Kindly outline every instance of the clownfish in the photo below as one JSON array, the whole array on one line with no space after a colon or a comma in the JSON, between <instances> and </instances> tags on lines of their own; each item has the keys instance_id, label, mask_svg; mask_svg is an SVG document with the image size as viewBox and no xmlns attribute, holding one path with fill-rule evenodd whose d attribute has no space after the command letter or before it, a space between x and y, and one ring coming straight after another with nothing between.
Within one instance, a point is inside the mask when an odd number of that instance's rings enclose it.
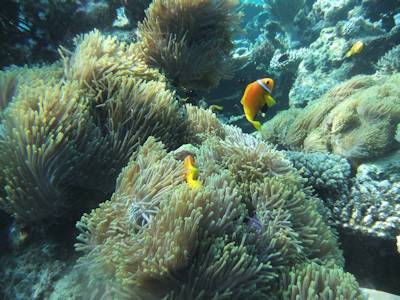
<instances>
[{"instance_id":1,"label":"clownfish","mask_svg":"<svg viewBox=\"0 0 400 300\"><path fill-rule=\"evenodd\" d=\"M274 81L270 78L264 78L255 81L249 84L246 88L243 96L241 100L241 104L243 105L244 113L246 118L257 130L261 130L261 123L255 120L257 113L261 110L262 113L267 113L268 108L276 104L276 101L271 97L272 90L274 86Z\"/></svg>"},{"instance_id":2,"label":"clownfish","mask_svg":"<svg viewBox=\"0 0 400 300\"><path fill-rule=\"evenodd\" d=\"M202 186L201 182L197 179L198 174L198 170L194 165L194 160L192 156L193 155L187 155L184 160L185 175L187 184L193 189L194 189L198 188Z\"/></svg>"},{"instance_id":3,"label":"clownfish","mask_svg":"<svg viewBox=\"0 0 400 300\"><path fill-rule=\"evenodd\" d=\"M356 54L358 54L362 51L364 47L364 43L361 41L356 41L351 48L345 55L346 58L348 58Z\"/></svg>"}]
</instances>

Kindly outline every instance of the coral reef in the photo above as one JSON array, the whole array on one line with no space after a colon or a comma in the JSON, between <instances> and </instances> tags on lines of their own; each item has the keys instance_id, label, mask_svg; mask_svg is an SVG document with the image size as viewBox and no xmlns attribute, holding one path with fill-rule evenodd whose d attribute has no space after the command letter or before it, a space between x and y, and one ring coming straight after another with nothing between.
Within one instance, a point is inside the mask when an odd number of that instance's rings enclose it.
<instances>
[{"instance_id":1,"label":"coral reef","mask_svg":"<svg viewBox=\"0 0 400 300\"><path fill-rule=\"evenodd\" d=\"M14 98L4 113L0 138L0 153L2 190L0 199L1 207L23 222L33 222L48 218L59 218L75 207L74 203L82 203L80 196L83 192L108 194L112 190L117 175L138 145L150 135L159 138L171 147L179 146L179 137L184 135L184 115L180 110L173 92L166 89L165 79L155 70L150 69L136 57L136 46L117 43L115 38L102 36L97 30L78 39L75 52L69 54L64 52L64 65L56 68L57 72L46 68L34 75L32 71L17 71L18 89ZM83 203L77 210L86 209ZM64 70L64 75L59 76L60 71Z\"/></svg>"},{"instance_id":2,"label":"coral reef","mask_svg":"<svg viewBox=\"0 0 400 300\"><path fill-rule=\"evenodd\" d=\"M373 286L388 292L398 293L398 268L400 245L400 80L399 65L400 7L392 1L326 0L222 0L106 0L60 1L5 0L0 9L0 66L10 65L0 71L0 275L4 279L0 284L1 299L267 299L364 299L366 294L344 265L357 279L361 286ZM247 135L230 123L240 124L244 119L240 98L247 84L263 77L272 77L276 83L273 95L278 104L263 115L263 131ZM359 51L346 55L355 44L362 45ZM195 179L196 185L190 185L189 174ZM89 32L73 39L76 33ZM189 157L193 168L186 166Z\"/></svg>"},{"instance_id":3,"label":"coral reef","mask_svg":"<svg viewBox=\"0 0 400 300\"><path fill-rule=\"evenodd\" d=\"M365 16L371 12L363 7L356 1L334 1L317 0L306 18L314 25L314 29L319 28L317 37L309 46L309 55L300 63L297 76L289 95L290 106L303 107L321 96L332 87L356 74L372 74L374 70L374 65L383 54L390 49L391 45L399 43L400 39L400 32L393 24L390 28L386 28L379 19L373 21ZM364 42L364 50L350 59L345 59L344 54L355 42L360 40ZM318 80L318 85L314 84Z\"/></svg>"},{"instance_id":4,"label":"coral reef","mask_svg":"<svg viewBox=\"0 0 400 300\"><path fill-rule=\"evenodd\" d=\"M295 1L275 0L265 2L264 7L254 2L242 4L245 15L242 25L247 34L239 37L236 43L240 45L246 45L246 52L251 59L246 68L239 71L238 78L251 76L253 78L266 75L273 78L277 84L275 91L276 98L286 106L297 107L303 107L317 99L334 86L358 74L372 74L375 70L375 64L389 49L400 43L400 31L394 22L388 22L397 8L392 5L380 5L352 0L340 1L313 0L307 1ZM345 53L355 42L361 40L364 44L364 50L349 59L345 58ZM270 68L278 65L278 69ZM231 91L231 96L237 91Z\"/></svg>"},{"instance_id":5,"label":"coral reef","mask_svg":"<svg viewBox=\"0 0 400 300\"><path fill-rule=\"evenodd\" d=\"M343 156L353 161L361 161L382 156L399 147L395 140L396 127L400 118L398 89L396 88L400 83L400 74L396 74L376 79L372 76L357 76L332 89L319 100L298 113L292 113L293 109L278 115L270 122L265 123L262 129L262 135L267 141L276 142L285 147L294 150L329 152Z\"/></svg>"},{"instance_id":6,"label":"coral reef","mask_svg":"<svg viewBox=\"0 0 400 300\"><path fill-rule=\"evenodd\" d=\"M333 217L338 225L351 230L359 234L394 240L396 236L400 233L400 174L399 155L398 153L374 163L363 164L358 167L357 173L350 191L328 204L333 212Z\"/></svg>"},{"instance_id":7,"label":"coral reef","mask_svg":"<svg viewBox=\"0 0 400 300\"><path fill-rule=\"evenodd\" d=\"M168 153L162 144L151 138L135 153L118 178L116 190L110 200L103 203L89 214L85 214L77 225L81 233L75 248L85 253L79 262L98 291L97 297L116 289L132 298L203 299L232 297L238 299L245 297L276 297L281 280L279 273L300 263L313 261L317 264L337 264L337 272L347 277L340 268L343 262L335 237L318 212L319 201L303 191L300 179L281 154L268 145L231 127L225 127L225 138L209 137L194 153L202 187L198 189L190 189L185 182L183 162L175 159L173 153ZM340 284L324 279L330 288ZM358 286L353 282L352 293L357 294Z\"/></svg>"},{"instance_id":8,"label":"coral reef","mask_svg":"<svg viewBox=\"0 0 400 300\"><path fill-rule=\"evenodd\" d=\"M271 59L270 63L270 67L274 72L281 71L290 72L295 73L302 59L304 59L307 55L308 50L304 48L299 48L301 49L290 50L282 54L279 50L275 51L274 55Z\"/></svg>"},{"instance_id":9,"label":"coral reef","mask_svg":"<svg viewBox=\"0 0 400 300\"><path fill-rule=\"evenodd\" d=\"M282 23L290 23L296 16L300 10L305 4L305 0L297 0L293 1L289 0L274 0L270 1L264 0L267 9L269 10L271 15Z\"/></svg>"},{"instance_id":10,"label":"coral reef","mask_svg":"<svg viewBox=\"0 0 400 300\"><path fill-rule=\"evenodd\" d=\"M62 259L61 250L57 248L54 244L49 243L37 244L37 243L26 248L22 251L16 253L4 254L0 257L0 275L2 279L0 283L0 296L4 293L3 299L48 299L53 290L53 284L62 277L64 272L67 268L67 262Z\"/></svg>"},{"instance_id":11,"label":"coral reef","mask_svg":"<svg viewBox=\"0 0 400 300\"><path fill-rule=\"evenodd\" d=\"M323 199L328 196L333 197L333 195L339 196L347 193L350 183L351 168L349 163L342 157L335 155L323 153L308 153L287 151L286 154L287 158L292 162L294 167L300 172L301 176L307 179L307 185L310 185L317 193Z\"/></svg>"},{"instance_id":12,"label":"coral reef","mask_svg":"<svg viewBox=\"0 0 400 300\"><path fill-rule=\"evenodd\" d=\"M264 139L289 149L308 152L326 152L320 153L286 152L288 157L329 209L327 216L332 223L360 234L379 238L394 239L400 230L399 207L398 167L396 161L399 145L395 139L396 128L399 121L399 97L395 87L399 84L399 73L394 75L379 77L369 76L357 76L333 88L319 100L302 110L293 108L280 113L264 125L261 132ZM352 168L356 176L354 180L350 178ZM374 161L372 166L360 163ZM349 162L335 155L328 152L347 158Z\"/></svg>"},{"instance_id":13,"label":"coral reef","mask_svg":"<svg viewBox=\"0 0 400 300\"><path fill-rule=\"evenodd\" d=\"M1 55L0 66L4 66L10 64L16 64L33 63L55 61L58 57L57 49L60 44L69 44L73 37L77 34L83 33L95 28L101 29L110 28L116 16L116 9L120 3L119 1L99 0L77 1L45 1L47 0L33 1L30 0L24 1L17 0L3 5L9 8L14 7L12 20L17 24L21 24L19 29L7 33L3 40L12 42L12 45L7 42L6 55Z\"/></svg>"},{"instance_id":14,"label":"coral reef","mask_svg":"<svg viewBox=\"0 0 400 300\"><path fill-rule=\"evenodd\" d=\"M377 73L382 74L388 74L399 73L400 71L400 45L397 45L390 50L383 56L379 59L376 65L376 67Z\"/></svg>"},{"instance_id":15,"label":"coral reef","mask_svg":"<svg viewBox=\"0 0 400 300\"><path fill-rule=\"evenodd\" d=\"M174 86L185 89L208 89L217 85L221 79L228 77L232 71L232 65L229 54L233 47L232 40L233 30L236 25L237 16L233 9L235 4L233 0L214 1L210 0L200 2L191 0L167 1L155 0L149 7L145 20L139 25L140 45L144 60L151 66L159 68L167 76Z\"/></svg>"}]
</instances>

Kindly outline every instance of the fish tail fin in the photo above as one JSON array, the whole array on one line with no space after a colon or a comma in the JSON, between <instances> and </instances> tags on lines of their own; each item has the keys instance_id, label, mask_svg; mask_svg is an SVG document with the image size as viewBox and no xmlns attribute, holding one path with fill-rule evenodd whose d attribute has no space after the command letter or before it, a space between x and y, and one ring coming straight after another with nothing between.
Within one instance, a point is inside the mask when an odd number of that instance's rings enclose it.
<instances>
[{"instance_id":1,"label":"fish tail fin","mask_svg":"<svg viewBox=\"0 0 400 300\"><path fill-rule=\"evenodd\" d=\"M202 185L200 181L194 178L195 177L194 174L189 174L187 178L187 182L190 188L195 189L202 187Z\"/></svg>"},{"instance_id":2,"label":"fish tail fin","mask_svg":"<svg viewBox=\"0 0 400 300\"><path fill-rule=\"evenodd\" d=\"M261 123L257 121L253 121L253 126L257 129L255 130L260 131L261 129Z\"/></svg>"},{"instance_id":3,"label":"fish tail fin","mask_svg":"<svg viewBox=\"0 0 400 300\"><path fill-rule=\"evenodd\" d=\"M351 57L353 53L352 52L350 49L345 55L346 59L347 58Z\"/></svg>"}]
</instances>

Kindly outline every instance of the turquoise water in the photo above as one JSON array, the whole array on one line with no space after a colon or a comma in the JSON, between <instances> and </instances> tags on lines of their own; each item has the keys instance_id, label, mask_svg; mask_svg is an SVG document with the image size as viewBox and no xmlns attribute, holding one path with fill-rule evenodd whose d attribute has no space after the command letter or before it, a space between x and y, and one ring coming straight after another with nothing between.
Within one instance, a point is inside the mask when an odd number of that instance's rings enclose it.
<instances>
[{"instance_id":1,"label":"turquoise water","mask_svg":"<svg viewBox=\"0 0 400 300\"><path fill-rule=\"evenodd\" d=\"M363 0L277 0L267 1L159 0L33 1L4 0L0 14L0 299L352 299L400 299L400 2Z\"/></svg>"}]
</instances>

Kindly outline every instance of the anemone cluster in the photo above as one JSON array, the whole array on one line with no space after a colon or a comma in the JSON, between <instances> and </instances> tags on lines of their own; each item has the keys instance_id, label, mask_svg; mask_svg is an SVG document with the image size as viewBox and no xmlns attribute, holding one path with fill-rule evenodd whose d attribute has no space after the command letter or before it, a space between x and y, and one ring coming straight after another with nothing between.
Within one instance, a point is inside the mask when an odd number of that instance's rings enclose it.
<instances>
[{"instance_id":1,"label":"anemone cluster","mask_svg":"<svg viewBox=\"0 0 400 300\"><path fill-rule=\"evenodd\" d=\"M173 91L168 90L161 74L145 66L138 58L134 47L120 44L113 38L103 36L96 31L77 39L75 52L70 53L64 52L64 62L56 66L25 71L19 69L6 71L2 75L2 108L3 106L0 152L2 190L0 201L2 207L22 222L33 222L48 218L56 218L64 215L81 201L79 197L83 190L107 194L112 190L116 177L142 139L146 139L150 135L159 138L172 148L183 132L184 118Z\"/></svg>"},{"instance_id":2,"label":"anemone cluster","mask_svg":"<svg viewBox=\"0 0 400 300\"><path fill-rule=\"evenodd\" d=\"M371 158L380 157L399 147L395 139L396 127L400 120L400 109L398 86L400 82L399 73L379 78L365 75L356 76L349 80L333 88L317 101L311 104L302 110L292 109L280 113L262 127L262 135L265 140L275 143L292 150L311 152L315 151L324 152L329 152L340 155L352 161L364 161Z\"/></svg>"},{"instance_id":3,"label":"anemone cluster","mask_svg":"<svg viewBox=\"0 0 400 300\"><path fill-rule=\"evenodd\" d=\"M76 244L77 250L84 253L79 262L94 290L131 299L210 299L241 298L297 299L302 290L309 290L307 300L316 296L349 299L363 299L355 279L341 269L343 259L337 245L335 234L325 223L317 208L320 204L318 200L302 190L301 180L284 156L269 145L242 133L239 129L226 127L225 138L212 136L192 151L203 187L191 189L185 181L183 162L175 158L174 154L166 151L163 144L151 138L135 152L117 180L116 190L111 199L103 203L89 214L85 214L77 225L81 233ZM314 284L306 280L309 271L318 283L318 289L314 289Z\"/></svg>"},{"instance_id":4,"label":"anemone cluster","mask_svg":"<svg viewBox=\"0 0 400 300\"><path fill-rule=\"evenodd\" d=\"M161 69L176 87L184 89L208 89L217 85L221 79L229 77L232 71L232 64L229 52L233 49L232 38L234 29L237 25L237 15L232 11L237 1L229 0L224 1L166 0L155 0L151 4L147 12L145 20L139 25L140 45L143 58L150 66Z\"/></svg>"}]
</instances>

